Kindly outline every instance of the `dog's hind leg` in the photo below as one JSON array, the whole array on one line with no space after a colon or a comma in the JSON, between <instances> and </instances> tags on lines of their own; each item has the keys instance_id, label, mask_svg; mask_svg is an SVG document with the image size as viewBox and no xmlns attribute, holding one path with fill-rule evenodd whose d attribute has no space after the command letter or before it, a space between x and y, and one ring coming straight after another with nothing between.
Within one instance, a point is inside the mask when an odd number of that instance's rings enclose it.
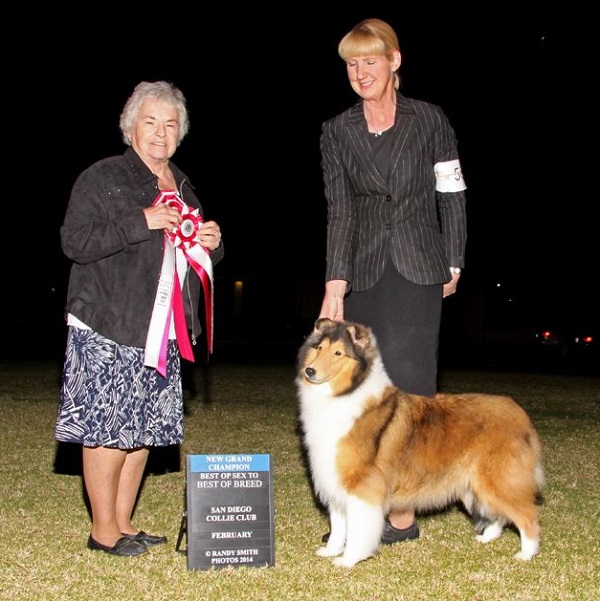
<instances>
[{"instance_id":1,"label":"dog's hind leg","mask_svg":"<svg viewBox=\"0 0 600 601\"><path fill-rule=\"evenodd\" d=\"M535 502L529 501L524 498L507 509L506 514L507 518L515 525L519 532L521 545L521 550L513 556L518 560L529 561L539 553L540 545L540 528L538 518L538 511Z\"/></svg>"},{"instance_id":2,"label":"dog's hind leg","mask_svg":"<svg viewBox=\"0 0 600 601\"><path fill-rule=\"evenodd\" d=\"M492 518L484 512L480 504L471 491L464 494L461 500L465 509L469 515L474 529L477 535L482 535L486 528L494 522L494 518Z\"/></svg>"},{"instance_id":3,"label":"dog's hind leg","mask_svg":"<svg viewBox=\"0 0 600 601\"><path fill-rule=\"evenodd\" d=\"M506 507L504 515L514 523L520 534L521 549L514 557L520 560L526 561L530 560L539 553L540 546L541 530L539 522L539 513L537 505L538 491L538 482L533 483L529 482L518 488L514 487L510 500L510 504ZM535 474L532 480L535 481Z\"/></svg>"},{"instance_id":4,"label":"dog's hind leg","mask_svg":"<svg viewBox=\"0 0 600 601\"><path fill-rule=\"evenodd\" d=\"M521 546L521 550L515 554L515 558L523 561L527 561L531 560L534 556L538 554L540 545L539 542L539 538L531 538L526 535L524 531L520 531Z\"/></svg>"},{"instance_id":5,"label":"dog's hind leg","mask_svg":"<svg viewBox=\"0 0 600 601\"><path fill-rule=\"evenodd\" d=\"M520 534L521 550L515 554L515 558L521 560L526 561L530 560L539 553L540 543L540 528L538 518L538 511L534 502L528 507L519 507L518 511L512 519L518 529Z\"/></svg>"},{"instance_id":6,"label":"dog's hind leg","mask_svg":"<svg viewBox=\"0 0 600 601\"><path fill-rule=\"evenodd\" d=\"M512 487L495 488L493 495L485 499L485 510L478 506L478 513L497 515L496 520L485 527L482 534L475 536L477 540L484 543L492 541L500 536L506 524L513 523L519 531L521 545L521 549L514 557L520 560L528 561L538 554L540 543L540 530L538 518L538 512L535 502L535 489L528 483L519 487L516 482L512 482Z\"/></svg>"},{"instance_id":7,"label":"dog's hind leg","mask_svg":"<svg viewBox=\"0 0 600 601\"><path fill-rule=\"evenodd\" d=\"M494 520L488 518L483 516L478 516L476 517L472 517L472 521L474 529L477 535L482 535L486 528L492 524Z\"/></svg>"},{"instance_id":8,"label":"dog's hind leg","mask_svg":"<svg viewBox=\"0 0 600 601\"><path fill-rule=\"evenodd\" d=\"M357 563L370 557L378 550L384 525L384 512L381 506L368 503L355 496L349 496L346 507L346 543L343 555L334 559L334 565L351 568Z\"/></svg>"},{"instance_id":9,"label":"dog's hind leg","mask_svg":"<svg viewBox=\"0 0 600 601\"><path fill-rule=\"evenodd\" d=\"M488 543L500 537L506 525L507 521L497 515L491 515L489 508L481 502L481 500L471 491L463 497L462 502L469 513L476 533L476 540L482 543Z\"/></svg>"},{"instance_id":10,"label":"dog's hind leg","mask_svg":"<svg viewBox=\"0 0 600 601\"><path fill-rule=\"evenodd\" d=\"M485 525L481 534L476 535L476 540L482 543L487 543L492 541L500 537L506 524L506 521L502 519L497 519L494 521L486 521Z\"/></svg>"}]
</instances>

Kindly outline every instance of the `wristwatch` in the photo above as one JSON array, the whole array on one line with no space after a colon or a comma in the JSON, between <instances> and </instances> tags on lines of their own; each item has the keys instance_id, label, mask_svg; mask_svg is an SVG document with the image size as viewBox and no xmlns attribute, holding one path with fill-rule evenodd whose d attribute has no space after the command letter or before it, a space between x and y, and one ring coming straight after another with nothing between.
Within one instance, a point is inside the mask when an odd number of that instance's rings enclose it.
<instances>
[{"instance_id":1,"label":"wristwatch","mask_svg":"<svg viewBox=\"0 0 600 601\"><path fill-rule=\"evenodd\" d=\"M450 267L450 272L453 274L460 274L461 272L461 268L457 267Z\"/></svg>"}]
</instances>

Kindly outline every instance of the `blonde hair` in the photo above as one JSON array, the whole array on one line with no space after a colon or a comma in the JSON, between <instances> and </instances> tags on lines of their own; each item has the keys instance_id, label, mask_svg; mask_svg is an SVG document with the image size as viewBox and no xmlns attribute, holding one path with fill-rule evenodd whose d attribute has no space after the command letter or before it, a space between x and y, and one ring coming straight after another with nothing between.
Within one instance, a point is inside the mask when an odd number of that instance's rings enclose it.
<instances>
[{"instance_id":1,"label":"blonde hair","mask_svg":"<svg viewBox=\"0 0 600 601\"><path fill-rule=\"evenodd\" d=\"M382 20L375 18L370 18L360 22L351 29L340 41L338 47L338 54L344 60L357 56L380 55L385 56L388 60L392 60L394 51L400 51L397 34L391 26ZM400 85L400 76L396 70L394 73L394 86L397 90Z\"/></svg>"}]
</instances>

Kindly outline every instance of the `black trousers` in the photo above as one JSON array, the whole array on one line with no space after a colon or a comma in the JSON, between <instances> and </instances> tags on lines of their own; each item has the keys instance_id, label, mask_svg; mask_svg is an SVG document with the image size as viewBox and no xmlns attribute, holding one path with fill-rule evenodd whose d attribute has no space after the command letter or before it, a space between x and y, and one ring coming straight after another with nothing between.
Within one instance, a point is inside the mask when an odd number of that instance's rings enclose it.
<instances>
[{"instance_id":1,"label":"black trousers","mask_svg":"<svg viewBox=\"0 0 600 601\"><path fill-rule=\"evenodd\" d=\"M405 392L431 396L437 392L439 336L440 331L443 285L420 285L412 283L398 273L390 262L382 278L373 288L365 291L351 291L345 300L344 315L347 321L359 322L372 328L377 340L385 367L391 379L396 386Z\"/></svg>"}]
</instances>

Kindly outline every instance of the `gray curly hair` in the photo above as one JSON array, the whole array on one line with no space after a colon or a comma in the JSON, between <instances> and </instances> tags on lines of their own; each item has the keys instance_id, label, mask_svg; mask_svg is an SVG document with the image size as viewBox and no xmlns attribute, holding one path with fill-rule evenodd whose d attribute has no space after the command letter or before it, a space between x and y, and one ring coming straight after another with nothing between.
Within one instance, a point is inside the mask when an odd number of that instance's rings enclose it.
<instances>
[{"instance_id":1,"label":"gray curly hair","mask_svg":"<svg viewBox=\"0 0 600 601\"><path fill-rule=\"evenodd\" d=\"M152 98L160 100L170 104L177 109L179 118L178 137L177 144L179 145L189 130L189 120L185 98L182 92L174 85L166 81L158 81L152 82L144 81L137 84L127 101L121 114L119 125L122 135L123 140L126 145L131 145L131 141L129 137L129 133L134 124L141 106L147 99Z\"/></svg>"}]
</instances>

